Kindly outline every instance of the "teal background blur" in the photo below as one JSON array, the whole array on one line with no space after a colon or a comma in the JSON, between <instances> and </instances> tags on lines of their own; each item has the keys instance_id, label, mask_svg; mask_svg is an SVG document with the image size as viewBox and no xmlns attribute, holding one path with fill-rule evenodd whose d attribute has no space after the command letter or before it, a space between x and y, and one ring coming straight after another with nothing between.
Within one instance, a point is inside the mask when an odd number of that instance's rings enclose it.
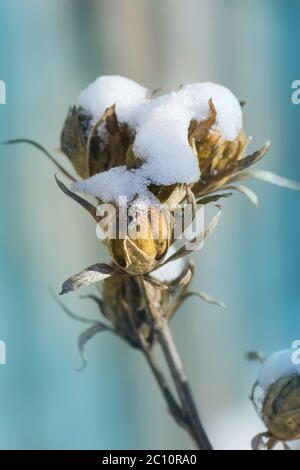
<instances>
[{"instance_id":1,"label":"teal background blur","mask_svg":"<svg viewBox=\"0 0 300 470\"><path fill-rule=\"evenodd\" d=\"M34 138L55 153L59 143L59 134L69 105L76 103L79 91L101 74L119 74L127 76L153 89L161 87L171 88L187 82L210 80L224 84L247 103L244 112L245 130L254 138L249 150L255 149L270 138L273 147L260 166L300 181L300 107L291 103L291 82L300 78L300 1L258 0L0 0L0 78L7 84L7 105L0 105L0 141L20 137ZM108 257L96 238L93 221L57 189L53 177L55 170L43 156L29 146L1 147L0 188L0 338L7 344L7 365L0 367L0 449L68 449L189 448L190 442L168 415L156 385L140 354L104 332L88 344L89 365L82 374L75 371L80 362L75 340L83 327L65 316L49 295L49 286L58 291L63 279L85 267ZM299 244L299 194L262 183L250 183L260 196L260 208L255 210L240 194L226 201L220 226L201 252L196 254L197 272L193 285L209 292L229 305L225 311L190 298L176 317L172 328L187 370L203 420L213 443L219 449L247 449L253 435L264 429L247 397L259 366L245 362L244 351L257 348L267 353L290 346L293 340L300 339ZM64 300L76 312L92 316L97 314L93 305L73 294Z\"/></svg>"}]
</instances>

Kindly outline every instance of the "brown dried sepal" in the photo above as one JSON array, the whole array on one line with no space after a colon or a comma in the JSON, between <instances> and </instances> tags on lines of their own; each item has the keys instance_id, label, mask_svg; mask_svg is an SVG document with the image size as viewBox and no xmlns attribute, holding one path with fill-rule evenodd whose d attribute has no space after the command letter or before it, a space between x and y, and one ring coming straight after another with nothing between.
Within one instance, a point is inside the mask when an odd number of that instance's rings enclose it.
<instances>
[{"instance_id":1,"label":"brown dried sepal","mask_svg":"<svg viewBox=\"0 0 300 470\"><path fill-rule=\"evenodd\" d=\"M77 108L74 106L69 109L61 134L61 151L68 157L76 172L80 177L85 178L90 177L87 159L86 139L83 130L82 119L80 119L80 115Z\"/></svg>"},{"instance_id":2,"label":"brown dried sepal","mask_svg":"<svg viewBox=\"0 0 300 470\"><path fill-rule=\"evenodd\" d=\"M102 302L103 306L102 313L111 323L114 327L117 333L129 342L133 346L138 348L140 345L140 336L141 334L149 345L152 345L154 338L154 334L152 326L148 321L143 297L140 291L139 283L136 278L128 276L123 276L115 275L110 278L105 279L102 284ZM161 292L157 292L161 300L166 294Z\"/></svg>"}]
</instances>

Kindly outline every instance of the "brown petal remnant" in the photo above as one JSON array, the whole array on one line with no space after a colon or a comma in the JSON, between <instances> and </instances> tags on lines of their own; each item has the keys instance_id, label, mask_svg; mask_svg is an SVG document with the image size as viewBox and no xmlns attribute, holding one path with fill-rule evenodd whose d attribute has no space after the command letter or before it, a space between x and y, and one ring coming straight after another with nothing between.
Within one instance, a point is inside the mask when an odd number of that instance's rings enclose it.
<instances>
[{"instance_id":1,"label":"brown petal remnant","mask_svg":"<svg viewBox=\"0 0 300 470\"><path fill-rule=\"evenodd\" d=\"M88 201L82 198L67 188L59 179L56 174L55 179L57 184L62 191L69 197L74 200L89 213L93 217L96 222L99 222L101 219L101 217L97 215L97 208L92 204Z\"/></svg>"},{"instance_id":2,"label":"brown petal remnant","mask_svg":"<svg viewBox=\"0 0 300 470\"><path fill-rule=\"evenodd\" d=\"M42 145L35 141L30 139L18 138L20 139L14 139L3 142L3 145L17 144L22 143L28 144L36 148L42 152L54 165L58 170L62 172L66 177L72 181L76 181L76 179L58 162L55 159Z\"/></svg>"},{"instance_id":3,"label":"brown petal remnant","mask_svg":"<svg viewBox=\"0 0 300 470\"><path fill-rule=\"evenodd\" d=\"M163 265L167 263L191 254L191 251L197 250L202 243L210 236L217 226L221 215L221 207L217 204L218 212L211 220L204 231L199 233L196 237L186 244L177 250L177 251L164 261Z\"/></svg>"}]
</instances>

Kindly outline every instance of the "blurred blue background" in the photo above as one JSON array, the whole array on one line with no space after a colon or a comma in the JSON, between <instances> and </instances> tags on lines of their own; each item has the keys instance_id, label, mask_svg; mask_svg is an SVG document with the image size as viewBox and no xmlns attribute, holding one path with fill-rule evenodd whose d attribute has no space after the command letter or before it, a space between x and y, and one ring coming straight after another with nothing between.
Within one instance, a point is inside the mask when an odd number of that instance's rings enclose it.
<instances>
[{"instance_id":1,"label":"blurred blue background","mask_svg":"<svg viewBox=\"0 0 300 470\"><path fill-rule=\"evenodd\" d=\"M33 138L54 152L59 144L59 134L69 105L76 103L79 91L101 74L121 74L152 88L174 88L182 83L209 80L224 84L247 103L244 112L245 130L254 138L249 150L256 150L267 138L272 141L271 151L259 166L300 181L300 107L291 103L291 82L300 78L299 39L300 2L279 0L62 0L0 0L0 78L7 84L7 105L0 105L0 141L18 137ZM190 448L189 440L168 415L156 385L140 354L106 333L97 336L88 346L89 365L82 374L74 370L81 363L75 342L82 326L64 315L49 294L49 286L58 291L63 280L83 267L108 258L95 236L95 227L89 217L59 191L54 182L54 167L32 147L1 147L0 196L1 211L0 242L0 337L7 344L7 366L0 366L0 449L65 449ZM226 311L189 299L173 321L172 328L209 435L218 449L247 449L253 436L264 429L247 397L259 366L244 361L244 352L250 349L262 350L267 353L290 346L293 340L300 339L299 310L300 227L299 214L300 194L261 183L250 183L260 196L260 208L255 210L240 194L226 201L220 226L196 257L197 271L193 285L208 291L229 305ZM75 312L96 315L94 306L73 294L65 300Z\"/></svg>"}]
</instances>

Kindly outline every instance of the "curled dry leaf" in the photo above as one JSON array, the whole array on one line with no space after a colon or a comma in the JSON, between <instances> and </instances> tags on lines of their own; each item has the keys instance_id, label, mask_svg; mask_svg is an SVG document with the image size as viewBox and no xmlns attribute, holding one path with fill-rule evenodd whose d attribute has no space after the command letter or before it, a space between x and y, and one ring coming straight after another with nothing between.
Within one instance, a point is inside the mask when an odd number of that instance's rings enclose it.
<instances>
[{"instance_id":1,"label":"curled dry leaf","mask_svg":"<svg viewBox=\"0 0 300 470\"><path fill-rule=\"evenodd\" d=\"M109 331L113 330L106 325L99 322L97 322L79 335L78 340L78 346L82 360L82 366L77 370L82 371L86 367L87 363L87 359L85 353L85 347L88 341L98 333L102 331Z\"/></svg>"},{"instance_id":2,"label":"curled dry leaf","mask_svg":"<svg viewBox=\"0 0 300 470\"><path fill-rule=\"evenodd\" d=\"M101 218L97 213L97 208L92 204L88 201L82 198L68 189L59 179L55 174L55 179L60 189L69 197L75 201L79 204L86 210L90 213L97 223L101 220Z\"/></svg>"},{"instance_id":3,"label":"curled dry leaf","mask_svg":"<svg viewBox=\"0 0 300 470\"><path fill-rule=\"evenodd\" d=\"M168 287L171 291L178 288L182 288L188 285L190 282L193 276L194 270L193 264L190 262L182 273L177 279L170 283L168 283Z\"/></svg>"},{"instance_id":4,"label":"curled dry leaf","mask_svg":"<svg viewBox=\"0 0 300 470\"><path fill-rule=\"evenodd\" d=\"M60 295L85 287L94 283L99 282L110 276L116 272L115 268L107 264L103 263L99 263L94 265L93 265L74 275L69 278L63 283L62 288Z\"/></svg>"},{"instance_id":5,"label":"curled dry leaf","mask_svg":"<svg viewBox=\"0 0 300 470\"><path fill-rule=\"evenodd\" d=\"M187 291L189 292L185 292L182 296L182 301L183 301L189 297L194 296L198 297L208 303L218 306L222 308L226 308L227 307L225 303L217 300L209 294L205 292L201 291Z\"/></svg>"},{"instance_id":6,"label":"curled dry leaf","mask_svg":"<svg viewBox=\"0 0 300 470\"><path fill-rule=\"evenodd\" d=\"M74 313L62 302L60 300L54 292L50 288L50 293L54 300L60 307L66 315L73 319L82 323L94 324L97 323L97 320L83 317Z\"/></svg>"},{"instance_id":7,"label":"curled dry leaf","mask_svg":"<svg viewBox=\"0 0 300 470\"><path fill-rule=\"evenodd\" d=\"M91 325L88 329L81 333L78 339L78 346L80 353L82 361L82 366L78 370L82 371L85 367L87 363L87 359L85 355L84 349L87 343L93 336L99 332L104 331L108 331L117 334L117 332L110 326L97 320L85 318L74 313L62 302L60 301L51 289L50 292L55 301L62 309L66 315L73 319L82 323L87 323ZM102 301L97 297L92 295L90 296L81 296L84 298L91 298L96 301Z\"/></svg>"},{"instance_id":8,"label":"curled dry leaf","mask_svg":"<svg viewBox=\"0 0 300 470\"><path fill-rule=\"evenodd\" d=\"M221 213L221 206L215 206L218 208L218 212L212 219L205 230L199 234L192 240L186 244L178 250L163 263L161 264L163 265L187 255L191 253L191 251L195 251L211 234L214 230L218 224ZM193 246L192 250L188 247Z\"/></svg>"},{"instance_id":9,"label":"curled dry leaf","mask_svg":"<svg viewBox=\"0 0 300 470\"><path fill-rule=\"evenodd\" d=\"M212 202L216 202L220 199L222 198L226 198L232 196L232 193L228 192L230 193L215 194L203 197L198 200L197 199L197 204L200 205L205 205ZM224 189L226 188L221 188Z\"/></svg>"},{"instance_id":10,"label":"curled dry leaf","mask_svg":"<svg viewBox=\"0 0 300 470\"><path fill-rule=\"evenodd\" d=\"M272 172L264 170L249 170L241 172L237 177L232 179L232 181L238 181L248 179L255 179L259 180L282 187L294 190L300 190L300 184L292 180L277 175Z\"/></svg>"},{"instance_id":11,"label":"curled dry leaf","mask_svg":"<svg viewBox=\"0 0 300 470\"><path fill-rule=\"evenodd\" d=\"M94 301L98 307L101 313L104 311L104 304L103 300L99 297L95 295L91 294L89 295L81 295L80 298L83 299L90 299Z\"/></svg>"},{"instance_id":12,"label":"curled dry leaf","mask_svg":"<svg viewBox=\"0 0 300 470\"><path fill-rule=\"evenodd\" d=\"M228 185L223 187L223 189L234 190L238 191L244 195L255 207L258 207L259 203L258 197L257 196L253 190L244 185Z\"/></svg>"},{"instance_id":13,"label":"curled dry leaf","mask_svg":"<svg viewBox=\"0 0 300 470\"><path fill-rule=\"evenodd\" d=\"M7 141L3 142L3 145L17 144L20 143L26 143L33 146L39 150L45 155L46 155L49 160L68 178L73 181L75 181L75 179L68 171L64 169L64 167L57 162L54 158L43 146L36 142L30 139L14 139Z\"/></svg>"},{"instance_id":14,"label":"curled dry leaf","mask_svg":"<svg viewBox=\"0 0 300 470\"><path fill-rule=\"evenodd\" d=\"M269 434L266 432L264 432L257 435L252 439L251 444L253 450L268 450L268 446Z\"/></svg>"}]
</instances>

